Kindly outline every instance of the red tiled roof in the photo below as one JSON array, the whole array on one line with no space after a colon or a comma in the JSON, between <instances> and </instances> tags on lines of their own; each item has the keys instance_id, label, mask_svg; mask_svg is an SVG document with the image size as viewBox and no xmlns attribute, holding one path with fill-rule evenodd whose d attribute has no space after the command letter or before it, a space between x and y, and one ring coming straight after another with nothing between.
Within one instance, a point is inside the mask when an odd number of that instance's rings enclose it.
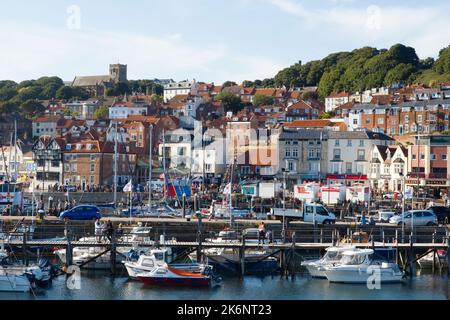
<instances>
[{"instance_id":1,"label":"red tiled roof","mask_svg":"<svg viewBox=\"0 0 450 320\"><path fill-rule=\"evenodd\" d=\"M45 117L40 117L34 120L33 122L41 123L52 122L57 122L62 118L59 116L43 116Z\"/></svg>"},{"instance_id":2,"label":"red tiled roof","mask_svg":"<svg viewBox=\"0 0 450 320\"><path fill-rule=\"evenodd\" d=\"M345 92L340 92L338 93L334 92L328 97L331 98L340 98L349 97L349 93L348 93L344 91Z\"/></svg>"},{"instance_id":3,"label":"red tiled roof","mask_svg":"<svg viewBox=\"0 0 450 320\"><path fill-rule=\"evenodd\" d=\"M329 120L299 120L289 123L285 123L284 126L289 128L293 128L312 127L322 127L333 126L333 123Z\"/></svg>"},{"instance_id":4,"label":"red tiled roof","mask_svg":"<svg viewBox=\"0 0 450 320\"><path fill-rule=\"evenodd\" d=\"M262 89L256 89L255 96L256 94L261 95L270 96L274 97L276 92L276 89L272 88L266 88Z\"/></svg>"},{"instance_id":5,"label":"red tiled roof","mask_svg":"<svg viewBox=\"0 0 450 320\"><path fill-rule=\"evenodd\" d=\"M391 104L393 101L393 96L391 95L375 95L377 96L373 96L371 101L370 104L384 105Z\"/></svg>"},{"instance_id":6,"label":"red tiled roof","mask_svg":"<svg viewBox=\"0 0 450 320\"><path fill-rule=\"evenodd\" d=\"M294 104L287 108L290 110L293 109L313 109L313 107L308 103L303 100L300 100L298 103Z\"/></svg>"}]
</instances>

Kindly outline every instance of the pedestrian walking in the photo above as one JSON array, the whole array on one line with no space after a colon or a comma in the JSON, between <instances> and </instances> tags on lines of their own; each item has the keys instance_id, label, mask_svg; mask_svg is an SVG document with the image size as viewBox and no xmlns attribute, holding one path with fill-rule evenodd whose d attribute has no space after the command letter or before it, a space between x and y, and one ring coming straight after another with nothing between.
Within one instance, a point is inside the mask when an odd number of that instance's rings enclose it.
<instances>
[{"instance_id":1,"label":"pedestrian walking","mask_svg":"<svg viewBox=\"0 0 450 320\"><path fill-rule=\"evenodd\" d=\"M114 227L112 222L110 221L108 221L106 227L106 236L110 242L112 242L112 238L114 234Z\"/></svg>"},{"instance_id":2,"label":"pedestrian walking","mask_svg":"<svg viewBox=\"0 0 450 320\"><path fill-rule=\"evenodd\" d=\"M258 229L258 243L259 245L262 239L263 244L265 244L265 241L266 231L264 222L261 222Z\"/></svg>"},{"instance_id":3,"label":"pedestrian walking","mask_svg":"<svg viewBox=\"0 0 450 320\"><path fill-rule=\"evenodd\" d=\"M100 220L101 219L97 219L95 223L95 234L97 241L98 242L100 243L102 239L103 230L103 226Z\"/></svg>"}]
</instances>

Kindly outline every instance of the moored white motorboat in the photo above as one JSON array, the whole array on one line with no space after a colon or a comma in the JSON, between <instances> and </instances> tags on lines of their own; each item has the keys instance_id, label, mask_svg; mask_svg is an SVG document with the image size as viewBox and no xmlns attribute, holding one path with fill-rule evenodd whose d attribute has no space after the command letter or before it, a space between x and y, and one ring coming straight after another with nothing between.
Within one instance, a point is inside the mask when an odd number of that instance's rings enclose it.
<instances>
[{"instance_id":1,"label":"moored white motorboat","mask_svg":"<svg viewBox=\"0 0 450 320\"><path fill-rule=\"evenodd\" d=\"M105 270L109 270L111 267L111 259L110 252L102 253L108 250L104 247L96 246L90 247L74 247L72 251L74 265L82 266L84 269ZM132 229L129 233L119 238L117 243L125 242L133 247L124 247L120 246L115 249L118 256L116 260L116 267L121 268L123 267L122 260L130 257L130 254L137 255L136 259L138 259L139 255L147 251L138 247L143 243L152 244L150 236L151 228L143 226L140 224ZM67 264L66 253L66 249L54 250L54 254L58 256L62 263ZM83 242L98 243L98 238L96 237L86 237L78 240L78 242ZM103 243L103 239L100 243Z\"/></svg>"},{"instance_id":2,"label":"moored white motorboat","mask_svg":"<svg viewBox=\"0 0 450 320\"><path fill-rule=\"evenodd\" d=\"M326 248L326 253L321 259L317 260L311 260L302 262L302 266L306 268L312 277L317 278L327 278L323 267L334 264L339 263L342 258L342 254L345 252L354 250L357 248L350 246L338 246L334 247Z\"/></svg>"},{"instance_id":3,"label":"moored white motorboat","mask_svg":"<svg viewBox=\"0 0 450 320\"><path fill-rule=\"evenodd\" d=\"M390 283L401 282L404 277L404 272L402 272L397 264L388 262L378 261L373 259L374 251L370 249L359 249L357 250L347 251L342 254L343 256L340 262L332 265L324 266L323 270L327 278L330 282L345 283L362 283L366 284L372 279L381 283Z\"/></svg>"},{"instance_id":4,"label":"moored white motorboat","mask_svg":"<svg viewBox=\"0 0 450 320\"><path fill-rule=\"evenodd\" d=\"M439 250L436 252L431 252L417 261L418 264L421 269L429 269L433 268L433 264L436 266L443 265L447 264L447 258L446 251L444 250Z\"/></svg>"},{"instance_id":5,"label":"moored white motorboat","mask_svg":"<svg viewBox=\"0 0 450 320\"><path fill-rule=\"evenodd\" d=\"M203 272L206 266L202 264L193 263L179 264L172 264L172 254L170 248L165 248L161 249L155 249L151 250L148 254L142 255L139 257L138 261L122 261L127 271L130 278L137 281L137 275L141 273L148 272L152 271L156 266L164 266L167 262L171 268L197 273Z\"/></svg>"},{"instance_id":6,"label":"moored white motorboat","mask_svg":"<svg viewBox=\"0 0 450 320\"><path fill-rule=\"evenodd\" d=\"M220 283L222 279L212 273L212 269L208 268L201 273L197 273L171 268L168 264L155 266L151 271L137 274L137 278L145 284L148 285L175 286L188 286L201 287L214 285Z\"/></svg>"},{"instance_id":7,"label":"moored white motorboat","mask_svg":"<svg viewBox=\"0 0 450 320\"><path fill-rule=\"evenodd\" d=\"M51 268L46 264L41 264L38 266L27 267L18 265L6 265L0 266L0 292L28 292L31 288L36 286L41 287L45 287L52 281L53 275Z\"/></svg>"}]
</instances>

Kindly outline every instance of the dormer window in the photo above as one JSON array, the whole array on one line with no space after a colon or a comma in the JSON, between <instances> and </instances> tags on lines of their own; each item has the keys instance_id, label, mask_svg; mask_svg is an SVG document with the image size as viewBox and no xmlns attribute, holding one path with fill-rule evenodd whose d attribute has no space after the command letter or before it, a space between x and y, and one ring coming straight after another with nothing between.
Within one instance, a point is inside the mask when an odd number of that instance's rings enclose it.
<instances>
[{"instance_id":1,"label":"dormer window","mask_svg":"<svg viewBox=\"0 0 450 320\"><path fill-rule=\"evenodd\" d=\"M76 147L77 150L81 150L82 148L82 144L77 144Z\"/></svg>"},{"instance_id":2,"label":"dormer window","mask_svg":"<svg viewBox=\"0 0 450 320\"><path fill-rule=\"evenodd\" d=\"M66 150L71 150L72 149L72 145L70 144L66 144Z\"/></svg>"}]
</instances>

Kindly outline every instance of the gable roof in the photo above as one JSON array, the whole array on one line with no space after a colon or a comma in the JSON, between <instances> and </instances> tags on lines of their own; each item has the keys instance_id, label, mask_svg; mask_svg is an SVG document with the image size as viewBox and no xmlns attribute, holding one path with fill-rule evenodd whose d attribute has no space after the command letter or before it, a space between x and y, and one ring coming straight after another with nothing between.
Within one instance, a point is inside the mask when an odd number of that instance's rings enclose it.
<instances>
[{"instance_id":1,"label":"gable roof","mask_svg":"<svg viewBox=\"0 0 450 320\"><path fill-rule=\"evenodd\" d=\"M289 128L297 128L318 127L316 128L325 127L334 126L333 122L329 120L297 120L290 123L286 123L285 122L284 127Z\"/></svg>"},{"instance_id":2,"label":"gable roof","mask_svg":"<svg viewBox=\"0 0 450 320\"><path fill-rule=\"evenodd\" d=\"M74 81L72 82L72 86L77 87L84 87L100 85L104 83L108 83L112 81L111 76L109 75L105 75L101 76L89 76L75 77Z\"/></svg>"}]
</instances>

